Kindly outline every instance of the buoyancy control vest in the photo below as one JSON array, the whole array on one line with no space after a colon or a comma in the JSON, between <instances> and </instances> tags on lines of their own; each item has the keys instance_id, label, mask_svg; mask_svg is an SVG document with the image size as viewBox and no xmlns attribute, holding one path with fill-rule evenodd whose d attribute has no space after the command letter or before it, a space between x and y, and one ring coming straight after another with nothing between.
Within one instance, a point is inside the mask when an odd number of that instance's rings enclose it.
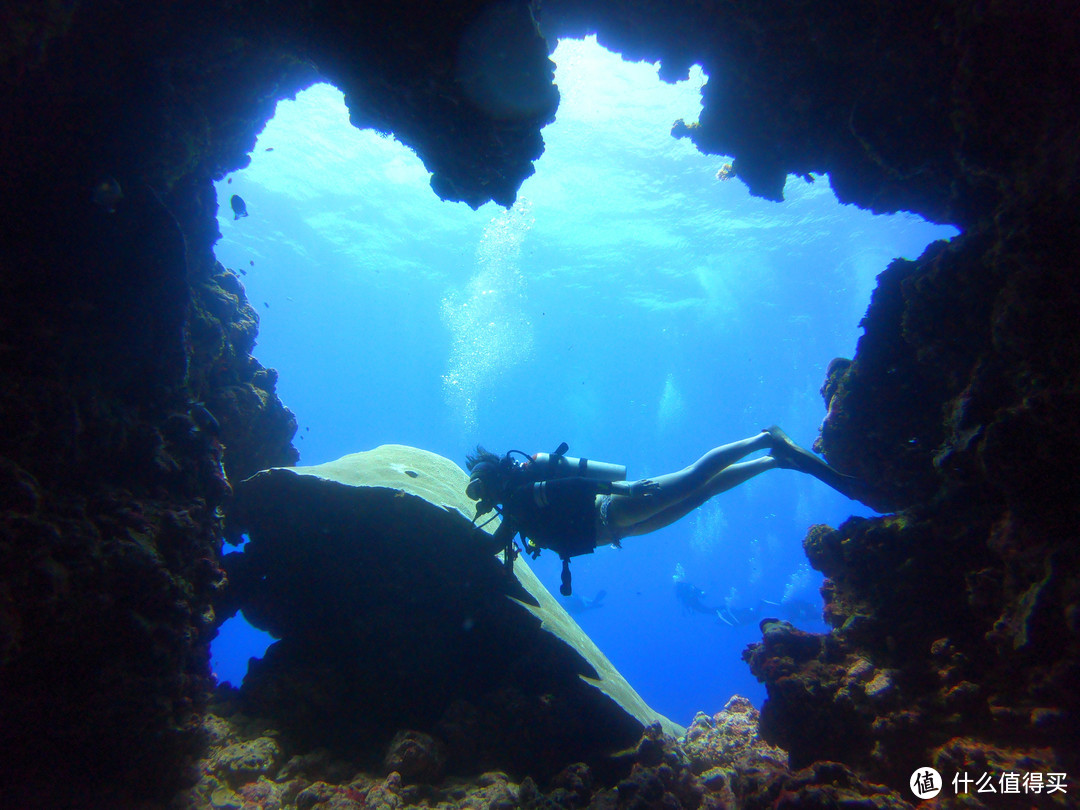
<instances>
[{"instance_id":1,"label":"buoyancy control vest","mask_svg":"<svg viewBox=\"0 0 1080 810\"><path fill-rule=\"evenodd\" d=\"M508 451L500 463L500 473L520 482L536 483L556 479L573 477L612 482L626 480L626 466L611 463L567 456L568 444L563 441L553 453L537 453L530 456L522 451L514 450ZM568 562L573 552L560 554L562 564L560 593L567 597L572 594L571 576ZM504 555L508 565L512 565L516 551L510 541ZM525 549L535 558L540 552L540 547L532 544L526 538ZM513 461L514 453L527 459L520 463Z\"/></svg>"}]
</instances>

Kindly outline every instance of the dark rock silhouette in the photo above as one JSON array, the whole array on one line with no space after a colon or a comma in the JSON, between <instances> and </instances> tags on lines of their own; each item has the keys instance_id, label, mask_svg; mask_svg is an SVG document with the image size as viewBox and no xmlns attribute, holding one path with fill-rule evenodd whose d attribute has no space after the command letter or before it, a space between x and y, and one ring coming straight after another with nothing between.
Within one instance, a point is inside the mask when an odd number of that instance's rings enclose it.
<instances>
[{"instance_id":1,"label":"dark rock silhouette","mask_svg":"<svg viewBox=\"0 0 1080 810\"><path fill-rule=\"evenodd\" d=\"M857 733L828 743L840 765L815 762L799 773L843 785L868 776L905 791L910 762L955 770L979 761L1080 771L1077 713L1077 552L1080 359L1076 182L1080 21L1071 3L740 3L727 5L556 1L527 4L378 2L102 4L17 1L5 5L6 36L0 48L0 163L4 168L4 213L0 223L0 617L0 779L10 805L112 807L167 800L200 750L198 731L210 684L207 648L226 600L220 564L220 538L233 535L230 487L261 468L292 463L295 420L275 395L275 375L250 357L258 321L236 277L215 263L215 179L243 165L277 100L325 78L346 92L354 123L392 133L422 156L440 197L508 205L544 147L540 131L558 105L544 38L595 31L601 43L633 59L659 60L668 79L698 61L710 76L699 126L674 128L704 149L732 156L731 174L762 196L778 199L786 175L828 172L839 199L877 211L908 210L962 227L964 235L887 269L875 294L856 355L829 374L821 448L833 466L863 481L862 499L898 515L811 530L807 553L826 576L827 612L835 626L815 654L766 637L750 661L771 692L762 727L800 762L817 756L805 717L826 724L853 717ZM102 178L114 180L123 198L93 202ZM196 402L213 415L221 432L207 431L192 415ZM513 46L490 50L492 36ZM586 784L574 770L564 784ZM477 49L462 61L463 40Z\"/></svg>"},{"instance_id":2,"label":"dark rock silhouette","mask_svg":"<svg viewBox=\"0 0 1080 810\"><path fill-rule=\"evenodd\" d=\"M643 726L659 721L669 733L683 730L650 710L520 559L508 572L490 537L493 525L477 530L466 516L475 506L465 494L469 476L450 460L415 448L387 445L319 466L276 469L260 473L238 486L238 516L250 539L243 552L225 557L235 601L253 624L279 638L249 673L239 695L245 713L275 719L295 748L329 747L377 762L403 722L448 744L451 768L466 774L492 768L544 778L579 760L598 762L635 742ZM471 723L460 722L465 705L473 707Z\"/></svg>"}]
</instances>

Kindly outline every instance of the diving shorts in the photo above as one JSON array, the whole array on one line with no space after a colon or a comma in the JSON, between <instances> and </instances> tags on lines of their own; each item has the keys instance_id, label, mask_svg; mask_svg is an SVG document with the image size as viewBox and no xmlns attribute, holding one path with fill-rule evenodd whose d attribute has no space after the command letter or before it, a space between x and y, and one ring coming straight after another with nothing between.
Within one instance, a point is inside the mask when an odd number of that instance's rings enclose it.
<instances>
[{"instance_id":1,"label":"diving shorts","mask_svg":"<svg viewBox=\"0 0 1080 810\"><path fill-rule=\"evenodd\" d=\"M610 495L597 495L596 546L610 544L621 548L621 536L617 530L611 526L608 516L612 498Z\"/></svg>"}]
</instances>

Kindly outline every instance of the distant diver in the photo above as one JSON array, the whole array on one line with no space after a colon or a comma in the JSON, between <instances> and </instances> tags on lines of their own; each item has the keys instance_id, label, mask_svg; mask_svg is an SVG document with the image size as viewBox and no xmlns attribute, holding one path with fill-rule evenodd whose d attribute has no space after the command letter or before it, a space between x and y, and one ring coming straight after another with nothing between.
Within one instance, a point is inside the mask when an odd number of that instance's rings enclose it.
<instances>
[{"instance_id":1,"label":"distant diver","mask_svg":"<svg viewBox=\"0 0 1080 810\"><path fill-rule=\"evenodd\" d=\"M734 608L725 606L717 610L716 615L723 623L733 627L746 626L754 622L760 612L755 608Z\"/></svg>"},{"instance_id":2,"label":"distant diver","mask_svg":"<svg viewBox=\"0 0 1080 810\"><path fill-rule=\"evenodd\" d=\"M572 615L579 615L588 611L600 608L604 606L603 600L606 595L606 590L601 590L591 599L586 598L578 595L571 595L564 598L562 603L565 609Z\"/></svg>"},{"instance_id":3,"label":"distant diver","mask_svg":"<svg viewBox=\"0 0 1080 810\"><path fill-rule=\"evenodd\" d=\"M720 613L721 608L709 606L703 602L706 592L688 581L682 565L679 563L672 578L674 583L675 596L681 604L685 614L698 613L715 616L725 622Z\"/></svg>"},{"instance_id":4,"label":"distant diver","mask_svg":"<svg viewBox=\"0 0 1080 810\"><path fill-rule=\"evenodd\" d=\"M718 610L717 615L720 620L733 627L748 626L759 622L762 616L778 616L789 623L805 625L812 623L822 623L822 607L813 605L803 600L794 600L779 602L760 599L755 607L741 607L728 604Z\"/></svg>"},{"instance_id":5,"label":"distant diver","mask_svg":"<svg viewBox=\"0 0 1080 810\"><path fill-rule=\"evenodd\" d=\"M231 207L234 213L234 220L237 220L242 217L246 217L249 215L247 210L245 201L238 195L233 194L230 200Z\"/></svg>"},{"instance_id":6,"label":"distant diver","mask_svg":"<svg viewBox=\"0 0 1080 810\"><path fill-rule=\"evenodd\" d=\"M756 622L760 616L770 612L762 607L772 604L760 599L757 605L752 607L738 605L732 599L728 598L723 606L717 610L716 614L720 621L732 627L748 626Z\"/></svg>"},{"instance_id":7,"label":"distant diver","mask_svg":"<svg viewBox=\"0 0 1080 810\"><path fill-rule=\"evenodd\" d=\"M628 483L624 466L567 457L564 442L555 453L530 455L513 449L501 457L479 446L466 458L471 477L465 493L477 503L475 521L494 509L503 518L493 540L505 553L508 566L515 556L514 537L521 534L525 551L535 558L545 548L555 551L563 561L560 592L565 596L572 594L569 559L593 552L598 545L619 544L623 537L643 535L672 524L714 496L736 486L765 471L778 467L808 473L843 493L852 479L834 470L826 462L793 442L779 427L770 427L751 437L715 448L681 471ZM741 458L765 449L768 455L741 462ZM514 461L515 453L525 460Z\"/></svg>"},{"instance_id":8,"label":"distant diver","mask_svg":"<svg viewBox=\"0 0 1080 810\"><path fill-rule=\"evenodd\" d=\"M823 623L823 606L819 603L815 605L805 599L793 598L775 602L768 600L761 600L759 612L762 615L766 614L777 615L782 619L794 624L804 624L812 622Z\"/></svg>"}]
</instances>

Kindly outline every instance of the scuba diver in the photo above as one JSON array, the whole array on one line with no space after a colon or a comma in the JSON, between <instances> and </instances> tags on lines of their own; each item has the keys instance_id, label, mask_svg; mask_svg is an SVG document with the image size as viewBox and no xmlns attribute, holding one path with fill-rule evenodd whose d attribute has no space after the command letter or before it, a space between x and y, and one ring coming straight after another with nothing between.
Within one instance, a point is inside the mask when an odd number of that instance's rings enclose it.
<instances>
[{"instance_id":1,"label":"scuba diver","mask_svg":"<svg viewBox=\"0 0 1080 810\"><path fill-rule=\"evenodd\" d=\"M683 470L647 479L626 482L624 466L567 457L565 442L553 453L529 455L513 449L501 457L480 447L466 458L471 477L465 493L478 504L473 523L493 508L503 519L493 537L498 547L506 551L505 562L510 567L517 553L512 540L520 533L526 552L535 558L544 547L555 551L563 561L560 592L564 596L572 595L569 561L572 557L593 552L598 545L619 545L624 537L647 534L675 522L716 495L773 468L794 469L811 475L845 494L845 482L852 480L791 440L778 426L772 426L748 438L717 447ZM765 449L769 454L743 462L744 457ZM525 461L514 461L515 453Z\"/></svg>"},{"instance_id":2,"label":"scuba diver","mask_svg":"<svg viewBox=\"0 0 1080 810\"><path fill-rule=\"evenodd\" d=\"M777 602L760 598L756 606L749 607L727 604L717 611L717 617L723 622L733 627L747 626L760 622L762 617L780 617L766 620L771 621L782 620L804 629L809 625L823 625L822 605L815 606L805 600L794 600Z\"/></svg>"},{"instance_id":3,"label":"scuba diver","mask_svg":"<svg viewBox=\"0 0 1080 810\"><path fill-rule=\"evenodd\" d=\"M682 606L684 614L699 613L716 616L719 620L726 621L721 614L722 608L712 607L703 602L707 593L687 580L685 571L681 563L677 563L675 573L672 578L673 579L675 595Z\"/></svg>"}]
</instances>

